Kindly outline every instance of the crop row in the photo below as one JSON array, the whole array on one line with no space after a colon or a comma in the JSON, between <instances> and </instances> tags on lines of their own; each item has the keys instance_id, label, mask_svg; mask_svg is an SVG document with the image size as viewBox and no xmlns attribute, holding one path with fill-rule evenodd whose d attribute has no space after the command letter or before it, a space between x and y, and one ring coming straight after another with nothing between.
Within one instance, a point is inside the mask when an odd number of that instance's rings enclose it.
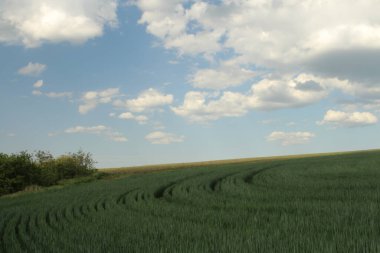
<instances>
[{"instance_id":1,"label":"crop row","mask_svg":"<svg viewBox=\"0 0 380 253\"><path fill-rule=\"evenodd\" d=\"M31 194L17 197L0 199L0 252L148 252L193 252L206 251L229 252L233 251L246 252L378 252L380 248L380 167L380 155L376 153L314 158L203 167L131 176L112 180L104 180L67 187L63 189Z\"/></svg>"}]
</instances>

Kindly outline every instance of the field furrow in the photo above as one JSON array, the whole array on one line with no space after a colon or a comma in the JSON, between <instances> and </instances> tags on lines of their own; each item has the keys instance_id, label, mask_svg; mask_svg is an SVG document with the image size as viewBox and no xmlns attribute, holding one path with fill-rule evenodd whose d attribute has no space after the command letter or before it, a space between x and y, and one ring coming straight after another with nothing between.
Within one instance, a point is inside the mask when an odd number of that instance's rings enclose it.
<instances>
[{"instance_id":1,"label":"field furrow","mask_svg":"<svg viewBox=\"0 0 380 253\"><path fill-rule=\"evenodd\" d=\"M55 190L8 198L0 198L0 252L184 252L368 252L380 252L380 151L359 154L253 162L206 167L202 166L185 169L141 174L113 179L100 180Z\"/></svg>"}]
</instances>

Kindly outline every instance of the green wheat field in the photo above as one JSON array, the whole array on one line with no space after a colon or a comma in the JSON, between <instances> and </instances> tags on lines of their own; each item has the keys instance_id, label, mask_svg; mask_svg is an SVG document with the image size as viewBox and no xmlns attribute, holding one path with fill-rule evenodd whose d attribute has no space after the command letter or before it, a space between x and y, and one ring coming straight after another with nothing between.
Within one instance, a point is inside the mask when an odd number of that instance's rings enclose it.
<instances>
[{"instance_id":1,"label":"green wheat field","mask_svg":"<svg viewBox=\"0 0 380 253\"><path fill-rule=\"evenodd\" d=\"M261 159L199 164L175 167L165 170L165 166L140 169L143 173L139 173L139 169L109 170L110 176L90 182L52 188L39 192L23 193L0 198L0 252L283 252L380 252L380 150L350 153Z\"/></svg>"}]
</instances>

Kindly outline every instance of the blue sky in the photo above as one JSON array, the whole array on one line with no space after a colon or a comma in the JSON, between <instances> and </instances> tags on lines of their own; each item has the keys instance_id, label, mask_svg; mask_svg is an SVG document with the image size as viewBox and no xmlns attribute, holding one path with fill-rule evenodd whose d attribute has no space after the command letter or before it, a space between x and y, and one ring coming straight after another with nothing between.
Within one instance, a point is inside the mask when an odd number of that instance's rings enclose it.
<instances>
[{"instance_id":1,"label":"blue sky","mask_svg":"<svg viewBox=\"0 0 380 253\"><path fill-rule=\"evenodd\" d=\"M93 154L100 167L108 167L235 158L379 148L380 73L376 67L380 62L380 19L374 10L376 0L367 0L343 5L338 1L305 1L301 4L293 0L273 1L266 0L258 1L226 0L222 1L140 0L133 1L67 0L58 2L49 0L0 0L0 47L0 152L10 153L25 150L48 150L57 155L82 149Z\"/></svg>"}]
</instances>

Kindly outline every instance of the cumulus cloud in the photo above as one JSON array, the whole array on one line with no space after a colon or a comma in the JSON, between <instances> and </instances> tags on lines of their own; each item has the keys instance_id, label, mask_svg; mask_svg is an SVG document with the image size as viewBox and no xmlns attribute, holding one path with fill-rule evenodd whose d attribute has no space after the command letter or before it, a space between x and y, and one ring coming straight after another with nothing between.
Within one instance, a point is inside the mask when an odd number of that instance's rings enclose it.
<instances>
[{"instance_id":1,"label":"cumulus cloud","mask_svg":"<svg viewBox=\"0 0 380 253\"><path fill-rule=\"evenodd\" d=\"M148 117L144 115L134 115L133 113L129 112L124 112L119 115L118 118L128 120L134 120L138 122L140 124L146 124L147 120L148 122Z\"/></svg>"},{"instance_id":2,"label":"cumulus cloud","mask_svg":"<svg viewBox=\"0 0 380 253\"><path fill-rule=\"evenodd\" d=\"M369 100L357 101L359 102L354 101L354 106L356 107L360 107L364 109L365 110L372 110L378 113L380 113L380 99L376 99L378 100Z\"/></svg>"},{"instance_id":3,"label":"cumulus cloud","mask_svg":"<svg viewBox=\"0 0 380 253\"><path fill-rule=\"evenodd\" d=\"M315 137L315 134L310 132L290 132L274 131L276 132L272 132L268 137L267 135L267 141L272 142L278 142L282 144L280 145L286 146L300 144L304 144L310 141L311 139Z\"/></svg>"},{"instance_id":4,"label":"cumulus cloud","mask_svg":"<svg viewBox=\"0 0 380 253\"><path fill-rule=\"evenodd\" d=\"M193 55L200 54L204 54L208 59L217 52L221 50L222 48L218 42L222 34L221 31L214 31L212 32L203 32L195 34L184 34L180 36L176 37L168 38L165 42L165 48L175 48L179 51L180 55L186 54Z\"/></svg>"},{"instance_id":5,"label":"cumulus cloud","mask_svg":"<svg viewBox=\"0 0 380 253\"><path fill-rule=\"evenodd\" d=\"M23 67L18 70L18 73L22 75L33 76L37 76L41 74L41 73L45 71L47 66L45 64L29 62L26 66Z\"/></svg>"},{"instance_id":6,"label":"cumulus cloud","mask_svg":"<svg viewBox=\"0 0 380 253\"><path fill-rule=\"evenodd\" d=\"M166 105L170 105L173 101L173 95L169 94L164 94L156 90L156 89L151 88L147 90L146 90L141 93L140 93L138 97L134 99L129 99L125 101L119 100L118 100L114 102L114 106L119 107L123 107L133 112L141 112L152 109L156 109Z\"/></svg>"},{"instance_id":7,"label":"cumulus cloud","mask_svg":"<svg viewBox=\"0 0 380 253\"><path fill-rule=\"evenodd\" d=\"M64 1L42 0L36 0L32 1L26 0L4 0L0 2L0 36L0 42L8 44L20 44L30 48L37 47L46 42L56 43L59 42L82 43L88 40L102 35L105 26L113 27L117 25L117 0L106 1L100 0L68 0Z\"/></svg>"},{"instance_id":8,"label":"cumulus cloud","mask_svg":"<svg viewBox=\"0 0 380 253\"><path fill-rule=\"evenodd\" d=\"M72 92L43 92L39 90L33 90L32 93L33 95L38 96L46 96L50 98L65 98L69 99L72 98L73 95Z\"/></svg>"},{"instance_id":9,"label":"cumulus cloud","mask_svg":"<svg viewBox=\"0 0 380 253\"><path fill-rule=\"evenodd\" d=\"M201 69L197 71L192 75L190 79L190 83L193 87L219 90L224 89L231 87L237 86L245 82L255 76L254 72L244 68L240 68L232 66L223 66L216 69Z\"/></svg>"},{"instance_id":10,"label":"cumulus cloud","mask_svg":"<svg viewBox=\"0 0 380 253\"><path fill-rule=\"evenodd\" d=\"M158 37L163 38L176 35L183 33L186 29L187 21L185 17L185 10L182 4L182 0L155 1L147 0L139 0L134 2L143 12L142 16L139 21L140 24L147 24L147 31L153 34Z\"/></svg>"},{"instance_id":11,"label":"cumulus cloud","mask_svg":"<svg viewBox=\"0 0 380 253\"><path fill-rule=\"evenodd\" d=\"M110 140L117 142L125 142L128 140L127 139L122 133L115 131L111 128L103 125L99 125L95 126L88 127L82 126L77 126L70 128L66 129L64 132L68 134L73 134L84 133L89 134L102 135L106 137Z\"/></svg>"},{"instance_id":12,"label":"cumulus cloud","mask_svg":"<svg viewBox=\"0 0 380 253\"><path fill-rule=\"evenodd\" d=\"M187 118L193 122L205 122L219 119L225 117L239 117L244 115L251 110L271 110L300 107L315 103L325 98L331 91L340 87L346 87L349 83L337 79L323 78L308 74L301 74L294 76L285 76L278 78L274 77L270 77L263 79L257 83L253 84L248 92L244 93L225 91L221 93L216 93L193 91L187 92L182 105L172 107L173 112L178 115Z\"/></svg>"},{"instance_id":13,"label":"cumulus cloud","mask_svg":"<svg viewBox=\"0 0 380 253\"><path fill-rule=\"evenodd\" d=\"M34 89L35 88L41 88L44 84L43 80L39 80L37 81L33 84Z\"/></svg>"},{"instance_id":14,"label":"cumulus cloud","mask_svg":"<svg viewBox=\"0 0 380 253\"><path fill-rule=\"evenodd\" d=\"M269 110L285 108L299 107L311 104L319 101L327 96L329 87L332 82L331 81L318 78L312 75L305 74L301 74L295 77L283 77L279 79L274 78L264 79L251 87L251 95L249 99L250 106L253 108L263 110Z\"/></svg>"},{"instance_id":15,"label":"cumulus cloud","mask_svg":"<svg viewBox=\"0 0 380 253\"><path fill-rule=\"evenodd\" d=\"M119 88L111 88L107 89L98 91L90 91L86 92L82 95L82 99L81 99L83 103L79 106L79 109L78 109L81 114L85 114L94 109L100 104L104 104L111 103L115 97L119 96Z\"/></svg>"},{"instance_id":16,"label":"cumulus cloud","mask_svg":"<svg viewBox=\"0 0 380 253\"><path fill-rule=\"evenodd\" d=\"M286 62L294 60L298 57L308 57L329 50L340 48L348 49L362 47L378 48L380 44L380 20L373 7L377 4L375 0L357 1L351 0L343 5L340 1L309 1L297 2L292 0L276 1L246 1L242 0L210 2L198 1L191 3L175 0L155 3L159 1L136 0L137 5L143 13L139 23L146 24L148 32L162 39L164 43L189 35L207 34L206 37L212 38L215 32L219 31L218 37L214 40L219 44L220 51L224 48L233 48L238 54L249 56L254 62L266 62L271 61ZM270 21L268 21L268 13L270 13ZM335 14L339 9L339 15ZM196 29L192 29L195 23ZM186 51L185 46L181 50ZM369 24L368 19L372 20ZM223 35L225 39L221 40Z\"/></svg>"},{"instance_id":17,"label":"cumulus cloud","mask_svg":"<svg viewBox=\"0 0 380 253\"><path fill-rule=\"evenodd\" d=\"M247 97L243 94L232 92L224 92L221 96L214 100L212 94L204 92L190 91L185 96L183 104L179 106L171 108L174 113L182 117L186 118L192 122L205 122L219 119L223 117L238 117L243 115L247 113L248 109L247 104Z\"/></svg>"},{"instance_id":18,"label":"cumulus cloud","mask_svg":"<svg viewBox=\"0 0 380 253\"><path fill-rule=\"evenodd\" d=\"M305 64L305 67L314 73L327 76L334 76L343 79L347 79L357 83L359 87L364 84L369 85L373 84L377 85L380 81L380 73L377 68L380 64L380 50L375 48L363 48L349 49L338 49L322 53L315 57Z\"/></svg>"},{"instance_id":19,"label":"cumulus cloud","mask_svg":"<svg viewBox=\"0 0 380 253\"><path fill-rule=\"evenodd\" d=\"M62 98L67 97L65 98L70 98L72 97L72 93L70 92L48 92L44 94L46 95L46 96L50 98Z\"/></svg>"},{"instance_id":20,"label":"cumulus cloud","mask_svg":"<svg viewBox=\"0 0 380 253\"><path fill-rule=\"evenodd\" d=\"M166 144L182 142L184 141L184 136L180 136L172 133L170 133L159 131L154 131L145 136L145 139L152 143L153 144Z\"/></svg>"},{"instance_id":21,"label":"cumulus cloud","mask_svg":"<svg viewBox=\"0 0 380 253\"><path fill-rule=\"evenodd\" d=\"M179 54L202 55L210 59L232 63L237 68L232 72L242 70L242 66L257 66L282 75L304 72L325 78L336 78L340 80L347 80L356 86L378 86L380 79L380 73L377 67L380 63L380 18L375 7L379 3L375 0L366 0L362 1L348 0L348 2L323 0L319 1L308 0L304 1L285 0L279 1L266 0L258 1L235 0L221 1L185 1L181 0L161 1L135 0L136 5L142 12L140 23L146 25L147 32L157 37L162 43L163 47L176 50ZM190 81L193 87L200 88L223 89L238 85L246 80L242 75L237 75L235 80L231 79L233 75L227 70L220 70L206 67L193 75ZM287 83L277 84L273 83L262 86L271 86L280 91L283 85L285 90L284 96L281 100L289 99ZM324 93L320 92L317 96L316 100ZM305 103L298 97L300 105ZM271 104L275 107L283 105Z\"/></svg>"},{"instance_id":22,"label":"cumulus cloud","mask_svg":"<svg viewBox=\"0 0 380 253\"><path fill-rule=\"evenodd\" d=\"M192 8L188 9L185 8L182 0L155 1L143 0L139 0L134 2L142 11L142 15L139 21L140 24L146 24L148 32L160 38L165 48L175 48L182 54L196 54L200 53L208 55L212 54L221 50L222 48L218 41L223 34L223 29L214 29L205 31L203 28L197 33L190 32L189 22L197 19L203 11L202 6L198 4L194 4Z\"/></svg>"},{"instance_id":23,"label":"cumulus cloud","mask_svg":"<svg viewBox=\"0 0 380 253\"><path fill-rule=\"evenodd\" d=\"M84 133L99 134L103 132L108 129L106 126L102 125L97 125L99 126L88 127L78 126L66 129L65 132L66 133Z\"/></svg>"},{"instance_id":24,"label":"cumulus cloud","mask_svg":"<svg viewBox=\"0 0 380 253\"><path fill-rule=\"evenodd\" d=\"M329 125L347 127L355 127L371 125L375 124L378 122L378 118L373 114L369 112L345 112L332 110L328 110L325 115L323 120L319 122L316 122L320 125Z\"/></svg>"},{"instance_id":25,"label":"cumulus cloud","mask_svg":"<svg viewBox=\"0 0 380 253\"><path fill-rule=\"evenodd\" d=\"M336 84L336 88L347 94L356 98L357 99L364 101L373 102L380 101L380 87L377 85L366 85L360 84L353 82L344 81L339 84Z\"/></svg>"}]
</instances>

